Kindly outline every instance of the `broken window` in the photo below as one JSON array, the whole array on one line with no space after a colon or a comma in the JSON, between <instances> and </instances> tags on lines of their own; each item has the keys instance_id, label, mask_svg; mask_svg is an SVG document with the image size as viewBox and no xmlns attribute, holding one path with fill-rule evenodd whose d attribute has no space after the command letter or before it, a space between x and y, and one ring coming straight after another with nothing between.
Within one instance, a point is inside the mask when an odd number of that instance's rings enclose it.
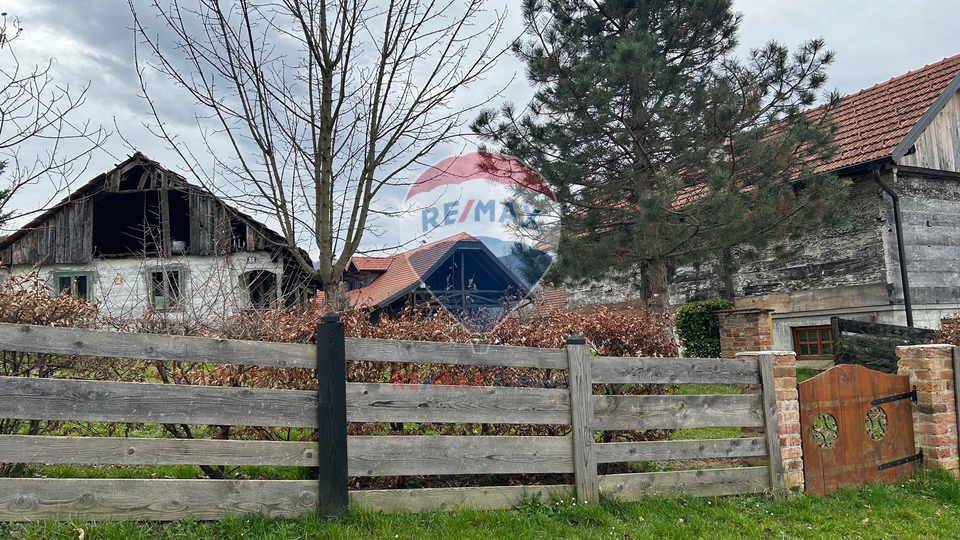
<instances>
[{"instance_id":1,"label":"broken window","mask_svg":"<svg viewBox=\"0 0 960 540\"><path fill-rule=\"evenodd\" d=\"M250 299L250 304L253 309L269 309L273 307L277 296L277 282L276 275L272 272L264 270L257 270L244 273L241 281L246 285Z\"/></svg>"},{"instance_id":2,"label":"broken window","mask_svg":"<svg viewBox=\"0 0 960 540\"><path fill-rule=\"evenodd\" d=\"M54 272L53 278L54 284L54 292L61 295L65 290L69 295L89 301L92 301L92 272Z\"/></svg>"},{"instance_id":3,"label":"broken window","mask_svg":"<svg viewBox=\"0 0 960 540\"><path fill-rule=\"evenodd\" d=\"M149 271L149 298L151 307L158 310L182 310L184 269L180 268L157 268Z\"/></svg>"}]
</instances>

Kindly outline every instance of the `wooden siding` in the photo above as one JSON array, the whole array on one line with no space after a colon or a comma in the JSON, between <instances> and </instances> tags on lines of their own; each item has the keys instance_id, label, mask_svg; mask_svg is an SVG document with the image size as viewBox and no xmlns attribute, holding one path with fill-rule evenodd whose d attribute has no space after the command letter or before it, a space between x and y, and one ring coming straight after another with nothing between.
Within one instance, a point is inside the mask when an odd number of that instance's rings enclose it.
<instances>
[{"instance_id":1,"label":"wooden siding","mask_svg":"<svg viewBox=\"0 0 960 540\"><path fill-rule=\"evenodd\" d=\"M32 265L38 262L49 263L79 264L88 263L92 260L93 246L93 228L92 211L93 205L90 199L85 198L80 200L69 202L49 218L15 242L0 252L0 262L7 266L24 264Z\"/></svg>"},{"instance_id":2,"label":"wooden siding","mask_svg":"<svg viewBox=\"0 0 960 540\"><path fill-rule=\"evenodd\" d=\"M900 165L926 168L945 171L960 172L960 92L951 99L916 141L914 153L901 158Z\"/></svg>"}]
</instances>

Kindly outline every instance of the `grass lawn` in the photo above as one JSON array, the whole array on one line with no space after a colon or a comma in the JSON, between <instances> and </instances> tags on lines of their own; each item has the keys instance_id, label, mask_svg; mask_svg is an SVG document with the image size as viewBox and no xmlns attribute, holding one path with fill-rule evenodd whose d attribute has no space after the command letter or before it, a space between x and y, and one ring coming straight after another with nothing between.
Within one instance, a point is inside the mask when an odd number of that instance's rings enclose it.
<instances>
[{"instance_id":1,"label":"grass lawn","mask_svg":"<svg viewBox=\"0 0 960 540\"><path fill-rule=\"evenodd\" d=\"M218 522L128 523L62 523L0 524L0 539L36 540L189 539L222 540L231 539L490 539L722 539L936 539L960 538L960 482L943 473L921 473L913 480L890 486L871 486L826 497L802 495L784 499L769 499L759 495L721 498L650 497L638 503L623 503L607 500L596 506L571 505L570 501L526 501L513 511L461 511L449 513L385 514L353 509L345 518L328 520L313 516L295 520L257 518L230 518Z\"/></svg>"}]
</instances>

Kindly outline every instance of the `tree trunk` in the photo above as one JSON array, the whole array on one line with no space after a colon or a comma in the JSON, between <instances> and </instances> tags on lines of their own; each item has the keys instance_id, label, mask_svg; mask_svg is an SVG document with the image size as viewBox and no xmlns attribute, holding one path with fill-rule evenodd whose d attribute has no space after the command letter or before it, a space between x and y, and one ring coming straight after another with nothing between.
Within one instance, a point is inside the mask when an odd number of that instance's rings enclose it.
<instances>
[{"instance_id":1,"label":"tree trunk","mask_svg":"<svg viewBox=\"0 0 960 540\"><path fill-rule=\"evenodd\" d=\"M734 280L734 276L737 270L737 266L731 249L727 248L722 251L721 277L724 288L724 299L731 301L735 301Z\"/></svg>"},{"instance_id":2,"label":"tree trunk","mask_svg":"<svg viewBox=\"0 0 960 540\"><path fill-rule=\"evenodd\" d=\"M643 285L643 289L648 308L652 313L661 314L665 314L669 313L668 272L666 261L662 259L655 259L646 261L643 268L642 277L644 281Z\"/></svg>"}]
</instances>

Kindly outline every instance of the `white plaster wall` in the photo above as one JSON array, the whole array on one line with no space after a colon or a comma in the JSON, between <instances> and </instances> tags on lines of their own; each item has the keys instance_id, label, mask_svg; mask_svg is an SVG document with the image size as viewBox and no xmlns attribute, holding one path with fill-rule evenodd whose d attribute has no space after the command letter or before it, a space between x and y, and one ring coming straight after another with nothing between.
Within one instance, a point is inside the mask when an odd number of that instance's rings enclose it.
<instances>
[{"instance_id":1,"label":"white plaster wall","mask_svg":"<svg viewBox=\"0 0 960 540\"><path fill-rule=\"evenodd\" d=\"M241 284L241 277L246 271L265 270L276 274L278 285L283 270L281 262L273 260L268 252L242 252L223 257L182 255L168 258L120 259L99 259L88 265L75 264L45 265L39 269L40 275L53 287L53 272L86 271L93 272L93 297L98 306L101 316L122 321L137 319L143 316L150 306L149 299L148 272L160 268L184 268L183 301L181 309L169 311L184 317L193 317L210 322L221 321L243 309L251 308L248 291ZM12 273L27 272L32 268L24 265L11 268Z\"/></svg>"}]
</instances>

